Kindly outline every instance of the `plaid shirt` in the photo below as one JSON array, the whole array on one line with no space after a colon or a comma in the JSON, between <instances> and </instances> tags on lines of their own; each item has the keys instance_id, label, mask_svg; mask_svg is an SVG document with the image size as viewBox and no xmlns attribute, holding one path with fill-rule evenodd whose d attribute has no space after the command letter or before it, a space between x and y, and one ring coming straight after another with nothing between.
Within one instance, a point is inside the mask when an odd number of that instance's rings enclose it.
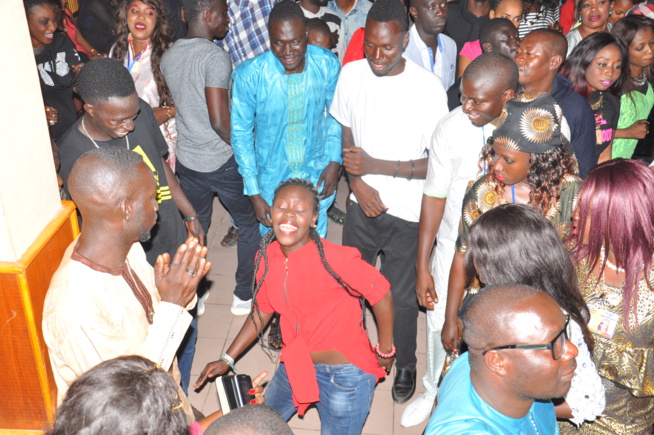
<instances>
[{"instance_id":1,"label":"plaid shirt","mask_svg":"<svg viewBox=\"0 0 654 435\"><path fill-rule=\"evenodd\" d=\"M269 50L269 40L267 24L270 12L276 0L234 0L228 2L229 6L230 29L225 38L221 41L215 42L222 47L230 54L234 68L246 60L254 57Z\"/></svg>"}]
</instances>

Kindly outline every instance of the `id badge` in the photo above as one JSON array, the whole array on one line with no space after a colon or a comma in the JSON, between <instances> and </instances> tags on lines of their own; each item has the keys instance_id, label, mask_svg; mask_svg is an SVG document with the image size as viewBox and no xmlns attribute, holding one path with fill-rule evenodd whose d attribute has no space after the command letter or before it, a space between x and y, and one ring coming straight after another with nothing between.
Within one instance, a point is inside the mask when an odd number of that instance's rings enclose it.
<instances>
[{"instance_id":1,"label":"id badge","mask_svg":"<svg viewBox=\"0 0 654 435\"><path fill-rule=\"evenodd\" d=\"M588 325L589 329L593 332L609 339L613 337L620 317L618 314L602 309L590 306L590 319Z\"/></svg>"}]
</instances>

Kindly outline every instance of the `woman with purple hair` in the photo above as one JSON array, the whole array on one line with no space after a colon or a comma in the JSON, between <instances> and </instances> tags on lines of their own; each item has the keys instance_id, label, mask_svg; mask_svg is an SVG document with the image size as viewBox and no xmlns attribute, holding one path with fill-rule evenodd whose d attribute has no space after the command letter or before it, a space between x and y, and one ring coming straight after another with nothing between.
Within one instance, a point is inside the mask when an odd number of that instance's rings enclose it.
<instances>
[{"instance_id":1,"label":"woman with purple hair","mask_svg":"<svg viewBox=\"0 0 654 435\"><path fill-rule=\"evenodd\" d=\"M562 428L561 433L624 434L651 434L654 418L654 276L652 272L654 252L654 203L651 198L654 181L654 173L641 161L615 159L598 165L590 171L579 192L578 206L573 216L573 234L570 238L573 262L576 266L580 289L590 310L589 326L595 340L594 359L606 392L606 405L603 416L582 426L579 431L571 426Z\"/></svg>"}]
</instances>

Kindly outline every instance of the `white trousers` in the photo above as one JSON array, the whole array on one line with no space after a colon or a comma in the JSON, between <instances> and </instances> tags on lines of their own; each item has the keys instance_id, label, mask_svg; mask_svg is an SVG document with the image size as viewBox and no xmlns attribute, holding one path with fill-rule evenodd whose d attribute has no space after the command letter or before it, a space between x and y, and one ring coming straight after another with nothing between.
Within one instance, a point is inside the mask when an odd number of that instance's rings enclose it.
<instances>
[{"instance_id":1,"label":"white trousers","mask_svg":"<svg viewBox=\"0 0 654 435\"><path fill-rule=\"evenodd\" d=\"M431 397L436 397L438 389L438 381L441 374L446 355L441 339L441 334L445 319L445 313L450 269L455 252L455 241L439 240L436 247L436 251L431 266L431 272L434 279L436 292L438 299L438 303L436 303L433 310L427 310L427 351L426 372L423 378L423 384L425 388L425 394Z\"/></svg>"}]
</instances>

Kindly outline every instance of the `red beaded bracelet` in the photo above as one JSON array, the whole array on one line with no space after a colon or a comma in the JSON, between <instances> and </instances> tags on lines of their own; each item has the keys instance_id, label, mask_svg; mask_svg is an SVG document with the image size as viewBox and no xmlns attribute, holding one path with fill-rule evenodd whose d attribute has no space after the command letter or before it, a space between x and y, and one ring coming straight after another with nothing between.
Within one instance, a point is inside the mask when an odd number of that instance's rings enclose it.
<instances>
[{"instance_id":1,"label":"red beaded bracelet","mask_svg":"<svg viewBox=\"0 0 654 435\"><path fill-rule=\"evenodd\" d=\"M375 348L375 352L377 356L383 359L389 359L394 358L394 357L396 353L396 349L394 345L392 345L391 353L385 354L380 351L380 346L378 342Z\"/></svg>"}]
</instances>

